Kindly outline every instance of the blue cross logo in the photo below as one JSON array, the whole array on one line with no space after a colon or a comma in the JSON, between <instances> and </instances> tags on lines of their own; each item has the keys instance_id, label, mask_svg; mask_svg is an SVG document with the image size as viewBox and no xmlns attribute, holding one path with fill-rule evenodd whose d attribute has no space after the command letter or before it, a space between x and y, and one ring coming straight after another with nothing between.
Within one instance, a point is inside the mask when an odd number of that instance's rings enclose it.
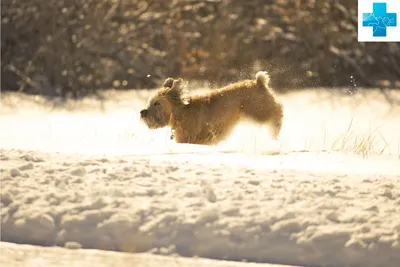
<instances>
[{"instance_id":1,"label":"blue cross logo","mask_svg":"<svg viewBox=\"0 0 400 267\"><path fill-rule=\"evenodd\" d=\"M396 26L397 26L397 18L396 13L387 13L386 8L386 3L373 3L373 13L363 13L363 27L368 26L373 27L373 36L376 37L386 37L387 33L386 32L387 27Z\"/></svg>"}]
</instances>

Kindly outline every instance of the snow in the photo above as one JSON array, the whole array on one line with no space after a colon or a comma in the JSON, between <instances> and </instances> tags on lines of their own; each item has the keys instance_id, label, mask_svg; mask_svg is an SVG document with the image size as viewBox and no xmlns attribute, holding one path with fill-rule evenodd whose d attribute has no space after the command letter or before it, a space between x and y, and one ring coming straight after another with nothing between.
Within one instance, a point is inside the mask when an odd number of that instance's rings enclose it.
<instances>
[{"instance_id":1,"label":"snow","mask_svg":"<svg viewBox=\"0 0 400 267\"><path fill-rule=\"evenodd\" d=\"M150 131L138 122L137 113L149 95L147 91L124 93L110 92L109 100L102 103L90 98L77 103L67 103L62 107L51 108L43 99L16 94L2 95L0 144L1 150L1 240L15 243L50 246L158 254L168 256L200 257L221 260L257 262L309 266L398 266L400 259L400 169L399 152L396 148L400 129L392 127L399 122L399 110L390 108L376 97L368 97L369 105L349 104L350 100L343 97L336 101L347 101L347 105L331 103L334 97L327 98L308 92L285 96L287 121L280 142L269 141L266 131L242 124L227 143L215 147L174 144L169 138L168 130ZM384 153L363 157L349 153L325 151L348 126L349 113L354 120L355 131L363 132L365 128L378 125L386 144ZM318 130L323 122L326 134L322 139ZM312 119L313 123L302 124Z\"/></svg>"},{"instance_id":2,"label":"snow","mask_svg":"<svg viewBox=\"0 0 400 267\"><path fill-rule=\"evenodd\" d=\"M2 257L0 257L0 266L15 267L27 266L34 267L55 266L54 263L57 262L56 266L63 267L113 267L130 266L153 267L165 266L168 267L184 267L188 266L197 267L208 267L212 266L225 267L294 267L288 266L268 264L259 264L255 263L214 260L203 258L172 257L145 253L126 253L100 250L86 249L82 250L61 248L62 247L43 247L28 245L19 245L12 243L4 242L0 242L0 249L2 253Z\"/></svg>"}]
</instances>

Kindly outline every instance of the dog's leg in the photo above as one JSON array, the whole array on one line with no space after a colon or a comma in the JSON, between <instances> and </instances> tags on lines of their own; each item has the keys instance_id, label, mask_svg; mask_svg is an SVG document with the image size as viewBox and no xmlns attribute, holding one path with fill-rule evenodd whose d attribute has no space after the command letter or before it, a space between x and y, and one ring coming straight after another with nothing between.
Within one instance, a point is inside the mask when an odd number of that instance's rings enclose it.
<instances>
[{"instance_id":1,"label":"dog's leg","mask_svg":"<svg viewBox=\"0 0 400 267\"><path fill-rule=\"evenodd\" d=\"M187 144L196 144L196 137L195 139L196 134L192 133L193 129L186 127L187 128L181 126L174 129L173 128L174 138L176 142L176 143Z\"/></svg>"},{"instance_id":2,"label":"dog's leg","mask_svg":"<svg viewBox=\"0 0 400 267\"><path fill-rule=\"evenodd\" d=\"M257 101L257 102L251 104L251 108L245 109L244 110L245 115L256 122L267 126L269 130L271 136L273 140L277 140L280 134L283 118L283 109L281 104L268 102L261 103Z\"/></svg>"},{"instance_id":3,"label":"dog's leg","mask_svg":"<svg viewBox=\"0 0 400 267\"><path fill-rule=\"evenodd\" d=\"M283 109L281 104L277 104L277 106L274 112L272 117L269 119L268 124L267 123L272 139L274 140L278 140L278 136L279 137L282 125L283 115Z\"/></svg>"}]
</instances>

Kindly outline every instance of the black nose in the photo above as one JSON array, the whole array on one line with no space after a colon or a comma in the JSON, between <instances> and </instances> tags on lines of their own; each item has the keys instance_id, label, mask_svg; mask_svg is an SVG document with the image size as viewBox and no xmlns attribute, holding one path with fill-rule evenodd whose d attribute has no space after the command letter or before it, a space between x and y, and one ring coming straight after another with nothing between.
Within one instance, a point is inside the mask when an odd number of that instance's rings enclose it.
<instances>
[{"instance_id":1,"label":"black nose","mask_svg":"<svg viewBox=\"0 0 400 267\"><path fill-rule=\"evenodd\" d=\"M148 113L148 110L144 109L146 110L141 110L140 115L141 113L141 117L146 117Z\"/></svg>"}]
</instances>

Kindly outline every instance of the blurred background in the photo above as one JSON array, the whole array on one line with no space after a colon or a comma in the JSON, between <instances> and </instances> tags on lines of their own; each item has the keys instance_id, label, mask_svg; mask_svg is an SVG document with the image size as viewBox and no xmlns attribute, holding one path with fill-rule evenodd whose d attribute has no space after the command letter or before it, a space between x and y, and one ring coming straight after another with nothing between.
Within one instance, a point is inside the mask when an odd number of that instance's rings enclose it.
<instances>
[{"instance_id":1,"label":"blurred background","mask_svg":"<svg viewBox=\"0 0 400 267\"><path fill-rule=\"evenodd\" d=\"M1 89L50 96L72 96L77 98L104 88L124 89L157 87L168 76L181 76L188 80L204 81L217 85L254 76L255 70L267 69L272 77L272 86L281 91L314 87L340 87L355 86L400 89L400 43L358 43L357 38L357 1L337 0L316 1L312 0L173 0L169 1L151 0L2 0L1 19Z\"/></svg>"}]
</instances>

